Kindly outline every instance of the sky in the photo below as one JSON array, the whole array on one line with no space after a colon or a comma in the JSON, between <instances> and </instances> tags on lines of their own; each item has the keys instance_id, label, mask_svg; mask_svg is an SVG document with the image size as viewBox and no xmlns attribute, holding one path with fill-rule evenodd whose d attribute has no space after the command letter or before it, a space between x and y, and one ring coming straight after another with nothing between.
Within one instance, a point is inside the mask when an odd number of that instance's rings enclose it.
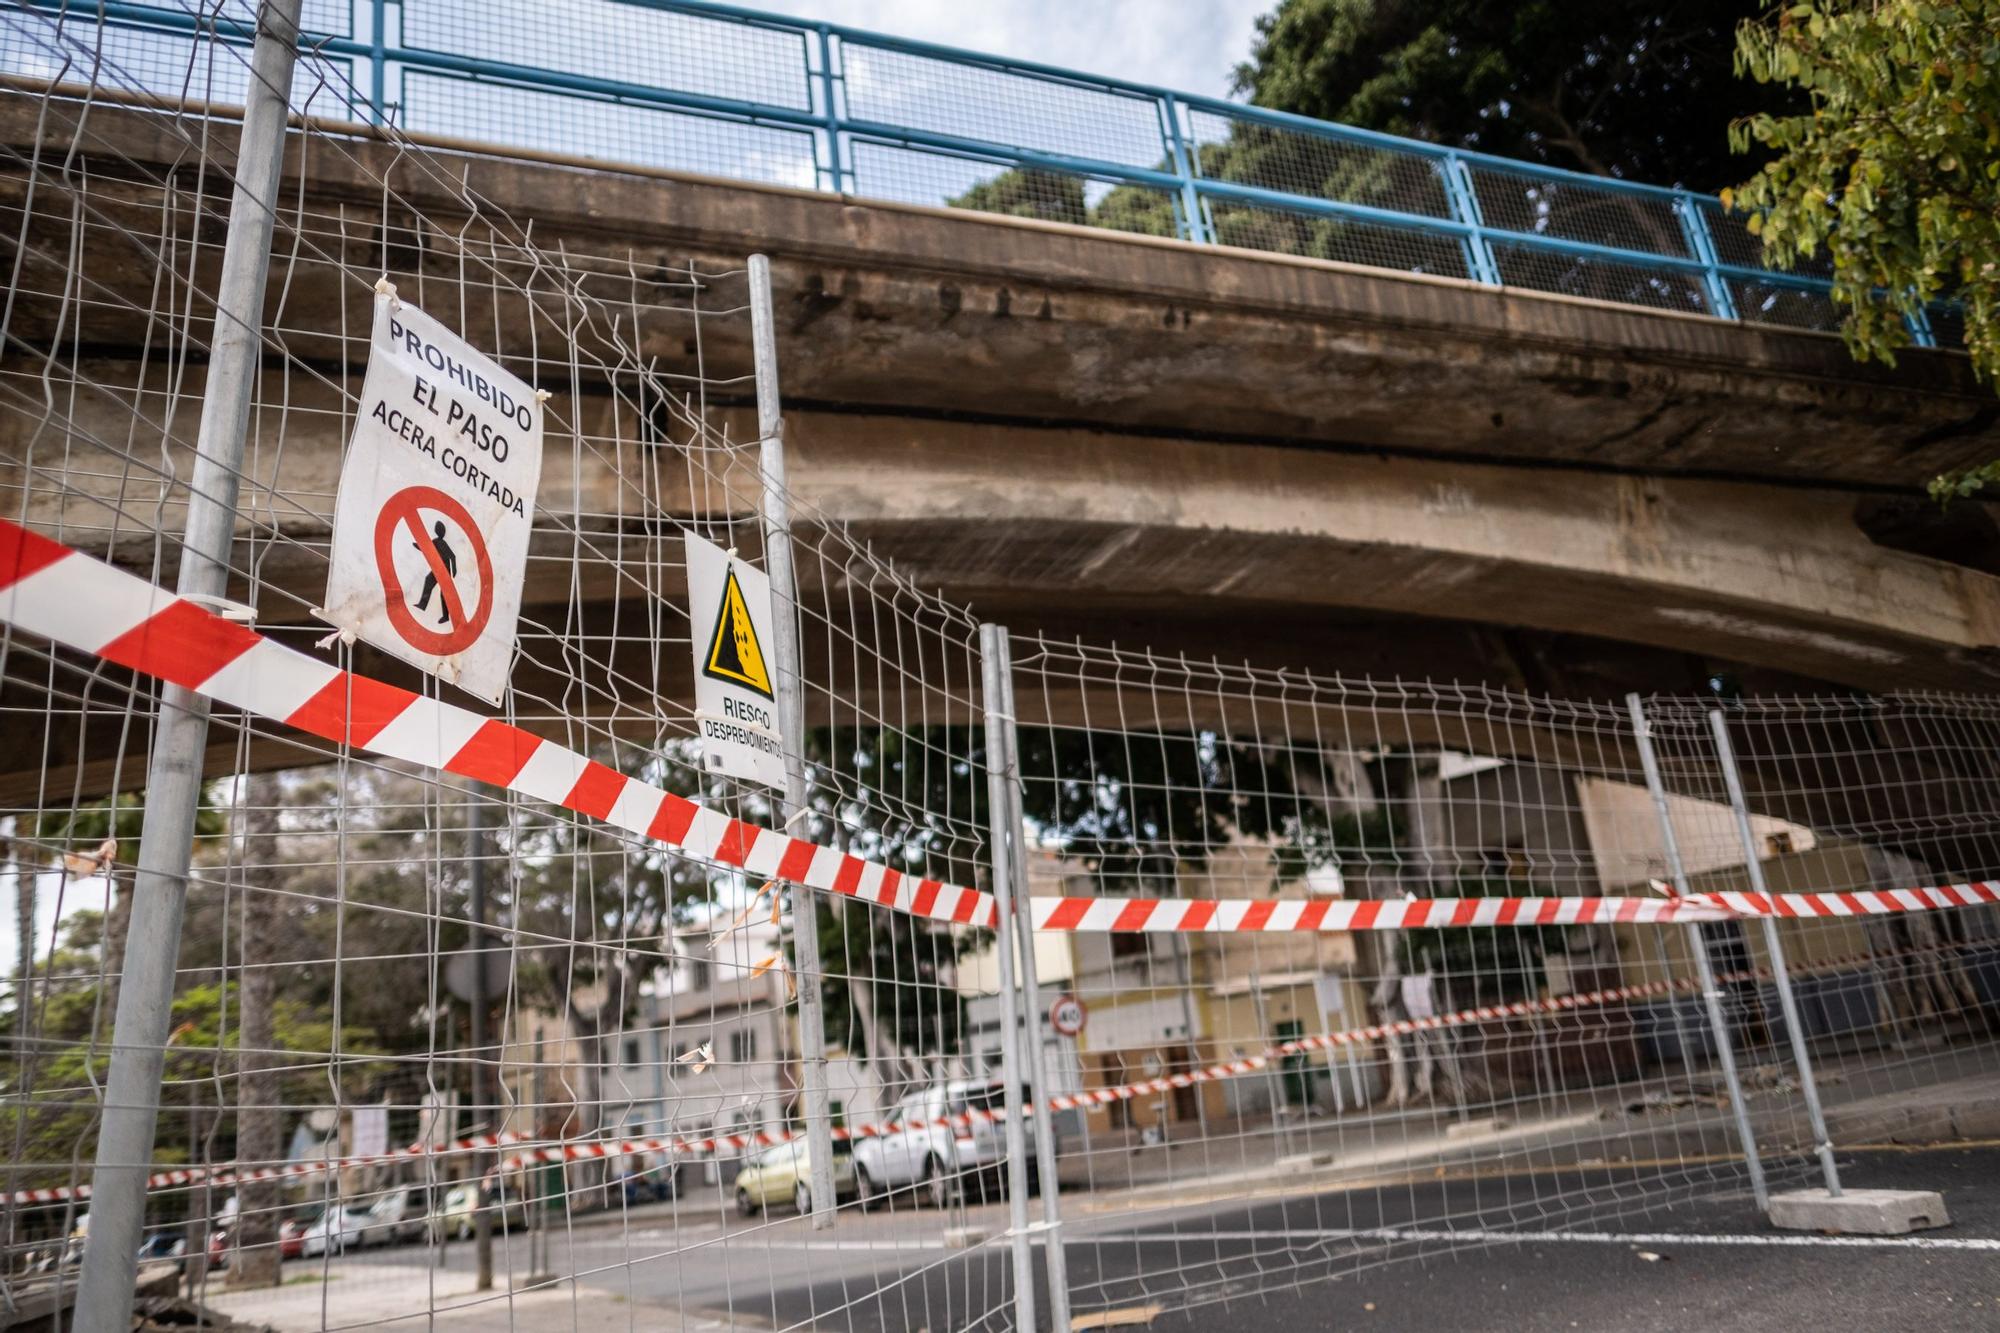
<instances>
[{"instance_id":1,"label":"sky","mask_svg":"<svg viewBox=\"0 0 2000 1333\"><path fill-rule=\"evenodd\" d=\"M1040 62L1190 93L1226 96L1232 68L1249 54L1255 18L1275 7L1277 0L992 0L973 6L949 0L744 0L750 7L1019 59Z\"/></svg>"}]
</instances>

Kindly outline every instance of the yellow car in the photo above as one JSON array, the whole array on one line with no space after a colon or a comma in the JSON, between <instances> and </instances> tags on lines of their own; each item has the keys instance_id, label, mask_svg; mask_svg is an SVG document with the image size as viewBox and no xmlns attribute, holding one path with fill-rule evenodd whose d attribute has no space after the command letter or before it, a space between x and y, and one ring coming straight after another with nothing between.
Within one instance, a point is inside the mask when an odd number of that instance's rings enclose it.
<instances>
[{"instance_id":1,"label":"yellow car","mask_svg":"<svg viewBox=\"0 0 2000 1333\"><path fill-rule=\"evenodd\" d=\"M789 1200L800 1214L809 1213L812 1207L809 1189L810 1163L806 1143L799 1141L784 1144L769 1150L740 1172L735 1179L735 1198L738 1211L747 1216L771 1205ZM852 1155L837 1151L832 1161L836 1201L858 1197L858 1184Z\"/></svg>"}]
</instances>

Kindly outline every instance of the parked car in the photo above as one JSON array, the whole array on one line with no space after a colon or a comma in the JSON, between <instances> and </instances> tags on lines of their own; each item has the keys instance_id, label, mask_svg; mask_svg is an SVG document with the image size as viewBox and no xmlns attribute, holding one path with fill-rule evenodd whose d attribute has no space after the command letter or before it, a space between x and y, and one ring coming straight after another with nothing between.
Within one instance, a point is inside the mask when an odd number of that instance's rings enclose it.
<instances>
[{"instance_id":1,"label":"parked car","mask_svg":"<svg viewBox=\"0 0 2000 1333\"><path fill-rule=\"evenodd\" d=\"M303 1237L306 1230L319 1216L323 1205L309 1205L297 1210L280 1224L279 1241L281 1257L287 1259L303 1257Z\"/></svg>"},{"instance_id":2,"label":"parked car","mask_svg":"<svg viewBox=\"0 0 2000 1333\"><path fill-rule=\"evenodd\" d=\"M531 1222L526 1202L517 1191L508 1190L503 1201L501 1190L489 1183L484 1186L468 1181L454 1185L446 1191L442 1203L429 1219L430 1232L434 1241L471 1238L476 1228L475 1199L479 1211L485 1211L492 1219L491 1226L495 1232L527 1230Z\"/></svg>"},{"instance_id":3,"label":"parked car","mask_svg":"<svg viewBox=\"0 0 2000 1333\"><path fill-rule=\"evenodd\" d=\"M802 1142L790 1142L768 1150L735 1177L735 1198L738 1211L746 1216L775 1203L790 1201L799 1213L809 1213L812 1207L809 1185L811 1169L807 1146ZM836 1200L858 1198L859 1188L853 1155L837 1151L833 1158L833 1177Z\"/></svg>"},{"instance_id":4,"label":"parked car","mask_svg":"<svg viewBox=\"0 0 2000 1333\"><path fill-rule=\"evenodd\" d=\"M632 1169L620 1178L626 1205L668 1201L676 1197L678 1181L675 1167L670 1164L649 1169Z\"/></svg>"},{"instance_id":5,"label":"parked car","mask_svg":"<svg viewBox=\"0 0 2000 1333\"><path fill-rule=\"evenodd\" d=\"M858 1141L853 1152L863 1207L889 1191L914 1187L920 1199L942 1207L956 1199L967 1185L998 1186L1004 1172L1006 1149L1003 1122L973 1113L1003 1111L1006 1085L1001 1080L956 1080L917 1092L903 1099L890 1113L885 1133ZM1034 1120L1025 1123L1030 1191L1040 1187L1034 1149ZM947 1123L952 1116L969 1116L963 1124Z\"/></svg>"},{"instance_id":6,"label":"parked car","mask_svg":"<svg viewBox=\"0 0 2000 1333\"><path fill-rule=\"evenodd\" d=\"M186 1236L183 1228L176 1226L156 1230L147 1236L138 1251L137 1259L141 1266L154 1263L173 1262L178 1265L186 1250Z\"/></svg>"},{"instance_id":7,"label":"parked car","mask_svg":"<svg viewBox=\"0 0 2000 1333\"><path fill-rule=\"evenodd\" d=\"M307 1258L341 1254L346 1249L361 1245L361 1228L367 1216L366 1210L329 1204L305 1227L300 1236L299 1254Z\"/></svg>"},{"instance_id":8,"label":"parked car","mask_svg":"<svg viewBox=\"0 0 2000 1333\"><path fill-rule=\"evenodd\" d=\"M428 1206L429 1191L426 1186L391 1189L365 1208L352 1211L358 1223L358 1244L364 1246L397 1244L419 1239L424 1235L430 1210Z\"/></svg>"}]
</instances>

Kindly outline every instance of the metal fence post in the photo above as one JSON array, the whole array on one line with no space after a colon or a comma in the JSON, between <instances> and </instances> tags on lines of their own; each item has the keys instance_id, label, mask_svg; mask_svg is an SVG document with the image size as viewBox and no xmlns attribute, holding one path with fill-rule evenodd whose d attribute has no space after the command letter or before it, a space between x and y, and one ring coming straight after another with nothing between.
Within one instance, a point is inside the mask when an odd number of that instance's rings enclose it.
<instances>
[{"instance_id":1,"label":"metal fence post","mask_svg":"<svg viewBox=\"0 0 2000 1333\"><path fill-rule=\"evenodd\" d=\"M749 257L749 272L760 451L761 504L767 572L775 601L773 630L778 712L784 744L785 791L776 813L783 828L805 807L807 790L804 761L804 705L799 610L792 553L769 260L761 253ZM818 950L816 896L801 885L791 888L794 952L798 984L801 1074L808 1142L812 1225L815 1230L831 1228L836 1217L821 984L824 973Z\"/></svg>"},{"instance_id":2,"label":"metal fence post","mask_svg":"<svg viewBox=\"0 0 2000 1333\"><path fill-rule=\"evenodd\" d=\"M1775 918L1766 914L1762 919L1763 934L1796 1064L1815 1144L1829 1196L1840 1197L1843 1193L1812 1067L1807 1040L1794 995L1785 954ZM1746 868L1752 892L1762 900L1768 892L1724 711L1715 708L1708 715L1717 755L1724 777L1746 859Z\"/></svg>"},{"instance_id":3,"label":"metal fence post","mask_svg":"<svg viewBox=\"0 0 2000 1333\"><path fill-rule=\"evenodd\" d=\"M1027 1200L1027 1169L1022 1097L1021 1006L1014 977L1015 905L1013 861L1017 859L1018 825L1013 822L1011 716L1007 711L1005 630L995 624L981 624L980 634L988 787L991 885L998 912L995 947L1001 996L1001 1046L1009 1216L1009 1236L1015 1288L1016 1327L1022 1333L1032 1333L1037 1327Z\"/></svg>"},{"instance_id":4,"label":"metal fence post","mask_svg":"<svg viewBox=\"0 0 2000 1333\"><path fill-rule=\"evenodd\" d=\"M1021 987L1027 1046L1025 1067L1030 1079L1033 1106L1041 1121L1034 1146L1041 1192L1044 1235L1044 1264L1047 1277L1051 1329L1064 1333L1070 1328L1066 1262L1062 1237L1054 1124L1045 1045L1042 1040L1040 992L1032 920L1026 908L1029 898L1028 873L1022 831L1025 827L1023 790L1009 637L1005 627L993 627L1005 746L1004 757L1008 827L1014 850L1008 861L1015 905L1014 921L1021 959Z\"/></svg>"},{"instance_id":5,"label":"metal fence post","mask_svg":"<svg viewBox=\"0 0 2000 1333\"><path fill-rule=\"evenodd\" d=\"M1688 945L1696 965L1698 980L1729 1096L1756 1203L1760 1211L1769 1212L1769 1195L1736 1064L1731 1033L1721 1006L1721 994L1698 922L1686 925ZM1678 895L1688 896L1689 886L1670 816L1669 806L1653 743L1650 726L1640 695L1632 692L1627 698L1645 779L1654 804L1671 877Z\"/></svg>"},{"instance_id":6,"label":"metal fence post","mask_svg":"<svg viewBox=\"0 0 2000 1333\"><path fill-rule=\"evenodd\" d=\"M144 1220L148 1168L152 1157L209 718L207 699L178 686L163 687L148 762L145 811L92 1182L91 1216L73 1325L96 1333L129 1327ZM261 324L275 222L301 0L266 0L259 12L217 298L178 577L178 592L219 598L227 589L245 441L262 350Z\"/></svg>"},{"instance_id":7,"label":"metal fence post","mask_svg":"<svg viewBox=\"0 0 2000 1333\"><path fill-rule=\"evenodd\" d=\"M488 1048L490 999L487 989L487 955L486 848L483 800L477 784L467 784L467 825L469 888L469 937L472 964L469 1007L468 1040L471 1048L470 1091L475 1117L488 1117L484 1132L497 1138L501 1128L498 1115L499 1097L493 1094ZM492 1217L488 1210L477 1206L477 1194L494 1162L493 1154L482 1152L474 1157L475 1202L474 1213L476 1290L487 1291L494 1287Z\"/></svg>"}]
</instances>

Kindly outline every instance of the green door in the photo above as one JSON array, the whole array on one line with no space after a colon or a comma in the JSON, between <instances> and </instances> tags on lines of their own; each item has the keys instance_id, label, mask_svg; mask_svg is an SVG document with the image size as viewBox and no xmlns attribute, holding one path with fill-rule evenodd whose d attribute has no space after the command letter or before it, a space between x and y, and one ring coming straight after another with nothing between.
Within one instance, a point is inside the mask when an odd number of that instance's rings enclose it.
<instances>
[{"instance_id":1,"label":"green door","mask_svg":"<svg viewBox=\"0 0 2000 1333\"><path fill-rule=\"evenodd\" d=\"M1307 1056L1301 1051L1282 1057L1280 1084L1285 1103L1289 1106L1302 1108L1310 1104L1310 1076L1307 1069ZM1277 1043L1294 1040L1304 1035L1303 1024L1295 1019L1278 1023L1274 1035Z\"/></svg>"}]
</instances>

